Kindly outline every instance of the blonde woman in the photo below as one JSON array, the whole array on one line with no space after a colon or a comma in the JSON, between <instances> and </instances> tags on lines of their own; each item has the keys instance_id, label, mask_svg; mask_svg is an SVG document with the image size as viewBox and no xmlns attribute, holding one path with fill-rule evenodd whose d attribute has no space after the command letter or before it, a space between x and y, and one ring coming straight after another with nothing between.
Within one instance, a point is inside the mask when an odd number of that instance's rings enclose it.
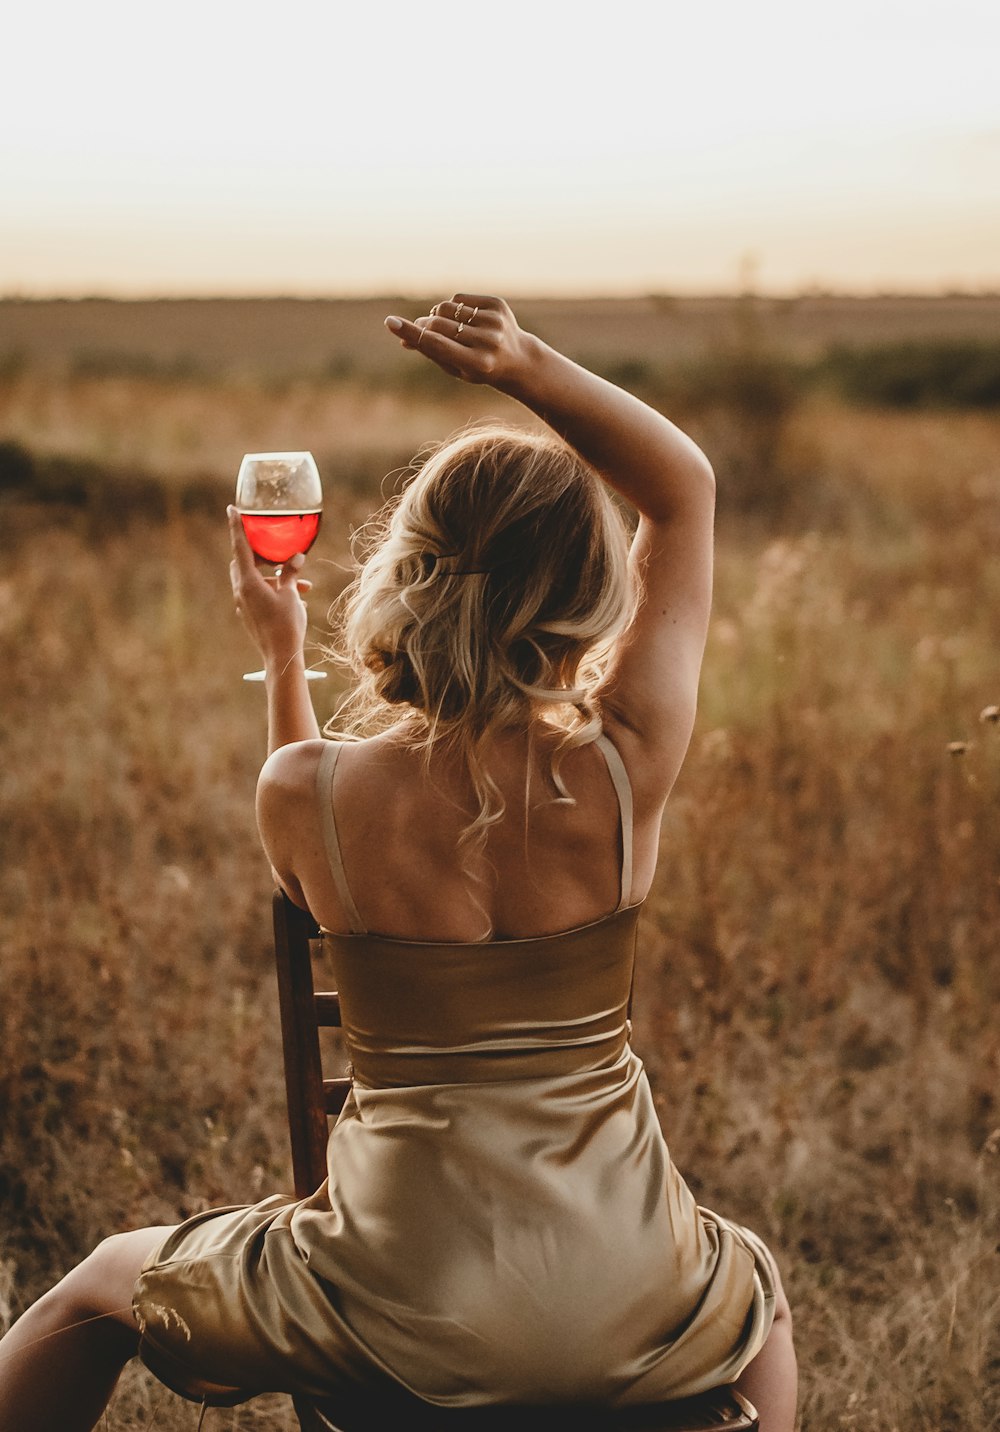
<instances>
[{"instance_id":1,"label":"blonde woman","mask_svg":"<svg viewBox=\"0 0 1000 1432\"><path fill-rule=\"evenodd\" d=\"M763 1432L792 1432L797 1392L790 1316L773 1258L756 1235L697 1205L670 1161L626 1021L638 914L654 877L661 815L689 743L710 606L714 478L704 454L663 416L524 333L502 299L459 293L414 323L392 316L385 325L419 360L513 396L550 425L552 437L495 428L464 433L429 456L394 507L343 605L340 643L357 676L346 740L322 740L304 681L301 558L273 586L260 577L233 513L233 594L266 666L271 750L257 790L260 833L278 881L321 922L337 972L355 1087L330 1140L330 1180L305 1203L282 1198L110 1238L24 1316L0 1347L0 1432L91 1428L127 1359L137 1351L165 1383L195 1399L233 1403L264 1389L331 1399L403 1385L434 1404L592 1400L619 1406L681 1396L733 1381L761 1410ZM639 513L631 542L613 493Z\"/></svg>"}]
</instances>

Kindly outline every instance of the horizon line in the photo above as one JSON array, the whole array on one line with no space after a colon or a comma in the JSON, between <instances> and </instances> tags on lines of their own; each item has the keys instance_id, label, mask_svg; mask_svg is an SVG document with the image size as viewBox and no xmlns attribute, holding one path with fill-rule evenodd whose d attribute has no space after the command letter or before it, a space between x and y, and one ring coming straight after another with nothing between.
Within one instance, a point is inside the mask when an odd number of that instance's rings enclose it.
<instances>
[{"instance_id":1,"label":"horizon line","mask_svg":"<svg viewBox=\"0 0 1000 1432\"><path fill-rule=\"evenodd\" d=\"M745 300L789 301L815 299L869 301L1000 299L1000 284L957 285L945 284L935 287L839 287L834 285L810 284L795 288L763 286L754 288L594 290L562 293L535 289L510 295L510 304L525 302L613 302L662 301L701 302ZM0 292L0 303L229 303L271 302L306 303L420 303L429 296L428 291L288 292L277 289L241 292L160 291L116 292L112 290L31 292L16 291Z\"/></svg>"}]
</instances>

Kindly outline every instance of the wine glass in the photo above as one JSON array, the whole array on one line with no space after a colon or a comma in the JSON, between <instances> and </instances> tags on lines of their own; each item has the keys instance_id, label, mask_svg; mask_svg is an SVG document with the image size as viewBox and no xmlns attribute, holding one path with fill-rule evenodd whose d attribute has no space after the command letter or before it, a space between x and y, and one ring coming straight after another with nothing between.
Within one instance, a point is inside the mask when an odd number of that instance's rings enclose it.
<instances>
[{"instance_id":1,"label":"wine glass","mask_svg":"<svg viewBox=\"0 0 1000 1432\"><path fill-rule=\"evenodd\" d=\"M322 516L322 489L317 467L311 452L247 453L242 460L237 480L235 502L249 545L256 556L275 565L275 576L281 573L281 565L297 553L307 552L317 536ZM244 681L264 681L264 671L244 673ZM325 679L325 672L306 669L307 679Z\"/></svg>"}]
</instances>

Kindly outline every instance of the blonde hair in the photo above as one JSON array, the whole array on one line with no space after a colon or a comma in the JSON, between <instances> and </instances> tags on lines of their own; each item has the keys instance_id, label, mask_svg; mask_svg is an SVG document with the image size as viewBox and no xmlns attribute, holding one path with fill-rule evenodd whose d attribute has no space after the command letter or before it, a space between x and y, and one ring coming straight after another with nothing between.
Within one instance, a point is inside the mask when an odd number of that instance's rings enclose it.
<instances>
[{"instance_id":1,"label":"blonde hair","mask_svg":"<svg viewBox=\"0 0 1000 1432\"><path fill-rule=\"evenodd\" d=\"M602 729L594 697L614 643L631 622L638 599L628 566L629 533L623 516L600 477L560 440L498 425L469 429L432 450L398 496L361 530L369 553L335 608L333 657L352 671L358 682L329 724L352 739L391 727L429 758L434 745L447 742L463 758L480 809L460 840L484 840L488 827L503 816L505 801L480 759L484 744L502 729L528 724L534 711L565 732L551 759L550 777L560 799L571 800L558 772L565 751L594 740Z\"/></svg>"}]
</instances>

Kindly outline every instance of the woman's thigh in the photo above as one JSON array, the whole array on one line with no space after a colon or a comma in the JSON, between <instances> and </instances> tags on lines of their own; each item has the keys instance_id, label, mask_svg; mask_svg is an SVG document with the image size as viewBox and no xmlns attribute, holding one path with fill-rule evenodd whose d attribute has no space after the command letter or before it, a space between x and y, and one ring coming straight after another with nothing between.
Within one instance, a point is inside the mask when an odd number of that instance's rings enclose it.
<instances>
[{"instance_id":1,"label":"woman's thigh","mask_svg":"<svg viewBox=\"0 0 1000 1432\"><path fill-rule=\"evenodd\" d=\"M791 1324L791 1311L779 1272L775 1265L775 1321L785 1321Z\"/></svg>"},{"instance_id":2,"label":"woman's thigh","mask_svg":"<svg viewBox=\"0 0 1000 1432\"><path fill-rule=\"evenodd\" d=\"M137 1229L113 1235L104 1240L51 1291L72 1304L78 1317L110 1316L129 1328L135 1330L132 1302L135 1283L146 1260L174 1229L172 1224Z\"/></svg>"}]
</instances>

